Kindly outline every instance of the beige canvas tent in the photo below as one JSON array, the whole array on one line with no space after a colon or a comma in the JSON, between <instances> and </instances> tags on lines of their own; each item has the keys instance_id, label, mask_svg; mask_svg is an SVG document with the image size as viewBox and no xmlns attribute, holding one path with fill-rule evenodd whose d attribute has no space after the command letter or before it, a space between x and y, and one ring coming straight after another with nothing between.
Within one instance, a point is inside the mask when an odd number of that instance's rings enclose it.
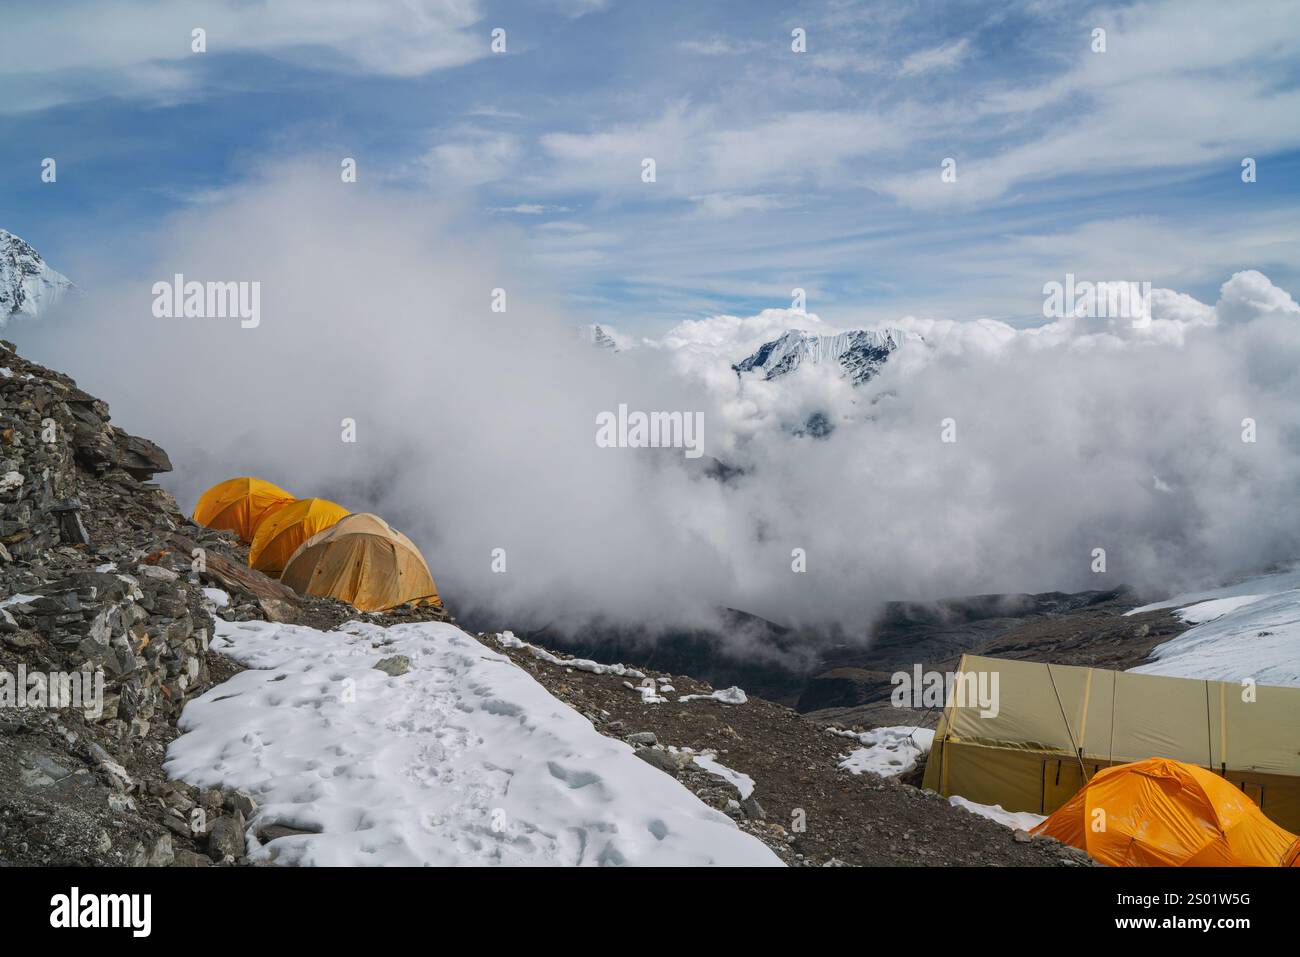
<instances>
[{"instance_id":1,"label":"beige canvas tent","mask_svg":"<svg viewBox=\"0 0 1300 957\"><path fill-rule=\"evenodd\" d=\"M437 605L441 603L427 564L416 546L405 536L371 513L357 513L346 517L303 542L286 563L280 580L299 593L339 598L364 611L386 610L405 603Z\"/></svg>"},{"instance_id":2,"label":"beige canvas tent","mask_svg":"<svg viewBox=\"0 0 1300 957\"><path fill-rule=\"evenodd\" d=\"M1100 769L1156 756L1201 766L1227 779L1251 797L1274 822L1293 832L1300 831L1300 688L1256 686L1253 701L1239 682L1217 682L963 655L936 733L923 784L945 796L956 794L981 804L998 804L1008 810L1051 814ZM957 689L972 688L983 674L986 690L997 680L996 708L981 708L976 694L960 694Z\"/></svg>"}]
</instances>

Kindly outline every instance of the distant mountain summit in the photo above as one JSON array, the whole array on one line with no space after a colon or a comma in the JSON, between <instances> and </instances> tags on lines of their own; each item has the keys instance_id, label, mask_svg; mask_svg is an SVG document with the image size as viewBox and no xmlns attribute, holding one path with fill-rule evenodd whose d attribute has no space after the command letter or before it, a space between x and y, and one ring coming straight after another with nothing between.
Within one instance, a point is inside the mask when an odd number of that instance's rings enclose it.
<instances>
[{"instance_id":1,"label":"distant mountain summit","mask_svg":"<svg viewBox=\"0 0 1300 957\"><path fill-rule=\"evenodd\" d=\"M29 243L4 229L0 229L0 328L14 318L35 318L56 304L73 285L66 277L49 267L41 256Z\"/></svg>"},{"instance_id":2,"label":"distant mountain summit","mask_svg":"<svg viewBox=\"0 0 1300 957\"><path fill-rule=\"evenodd\" d=\"M792 372L805 363L815 365L831 363L838 365L840 374L857 386L875 376L891 354L907 340L920 338L897 329L871 330L857 330L831 335L818 335L793 328L762 346L752 355L731 367L739 374L761 370L765 380L772 380Z\"/></svg>"}]
</instances>

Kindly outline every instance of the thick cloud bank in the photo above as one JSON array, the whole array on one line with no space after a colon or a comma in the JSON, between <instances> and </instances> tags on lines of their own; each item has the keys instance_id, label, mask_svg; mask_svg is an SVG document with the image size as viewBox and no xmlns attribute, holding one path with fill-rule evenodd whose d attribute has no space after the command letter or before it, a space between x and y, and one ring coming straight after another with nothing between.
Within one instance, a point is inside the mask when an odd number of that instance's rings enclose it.
<instances>
[{"instance_id":1,"label":"thick cloud bank","mask_svg":"<svg viewBox=\"0 0 1300 957\"><path fill-rule=\"evenodd\" d=\"M817 317L780 310L682 323L665 338L612 352L583 341L554 291L529 266L517 237L472 214L427 205L422 199L339 183L335 165L324 161L281 171L159 225L157 252L143 261L83 264L121 277L111 288L88 289L73 314L23 329L19 346L111 401L118 424L161 441L179 467L167 483L187 507L205 486L236 474L260 474L301 495L326 495L355 510L377 510L424 547L441 590L457 608L490 608L523 627L602 614L627 622L691 622L726 604L795 625L841 625L858 634L880 600L1003 591L1187 585L1300 554L1294 504L1300 491L1300 306L1257 271L1228 276L1213 306L1167 290L1153 290L1149 313L1126 320L1062 319L1025 331L996 322L900 319L895 325L920 336L893 355L879 376L855 390L822 365L770 382L739 380L729 366L790 327L831 332ZM260 282L260 322L252 329L231 318L154 318L152 286L178 273L188 280ZM595 417L622 404L631 410L703 413L705 457L691 460L675 448L600 448ZM819 410L834 426L825 439L796 433ZM356 420L356 443L341 441L343 419ZM506 312L492 311L493 289L506 290ZM804 549L807 572L792 571L792 550ZM1092 571L1097 548L1106 549L1106 573ZM1256 442L1243 442L1244 419L1254 419ZM493 571L494 549L504 549L505 573ZM957 441L940 440L949 418Z\"/></svg>"}]
</instances>

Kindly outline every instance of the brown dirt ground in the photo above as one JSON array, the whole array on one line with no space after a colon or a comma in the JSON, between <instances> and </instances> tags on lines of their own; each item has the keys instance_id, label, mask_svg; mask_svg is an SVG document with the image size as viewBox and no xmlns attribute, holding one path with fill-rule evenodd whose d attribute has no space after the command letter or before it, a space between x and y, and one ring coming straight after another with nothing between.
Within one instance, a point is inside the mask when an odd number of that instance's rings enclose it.
<instances>
[{"instance_id":1,"label":"brown dirt ground","mask_svg":"<svg viewBox=\"0 0 1300 957\"><path fill-rule=\"evenodd\" d=\"M639 680L566 668L539 660L528 648L504 649L491 634L479 637L485 645L508 655L556 696L589 718L601 733L622 739L636 732L654 732L660 746L714 751L723 765L756 781L755 797L765 812L765 820L741 818L737 824L769 845L790 865L1052 866L1090 864L1089 858L1054 841L1039 839L1022 843L1010 829L951 806L940 796L893 780L852 774L836 767L854 743L827 733L825 724L814 722L783 706L753 696L743 705L727 705L710 699L678 703L678 695L712 693L712 688L685 676L643 671L652 679L667 678L674 689L666 703L647 704L633 687ZM736 791L721 779L690 765L676 776L708 803L721 807ZM807 828L798 833L793 826L800 809Z\"/></svg>"}]
</instances>

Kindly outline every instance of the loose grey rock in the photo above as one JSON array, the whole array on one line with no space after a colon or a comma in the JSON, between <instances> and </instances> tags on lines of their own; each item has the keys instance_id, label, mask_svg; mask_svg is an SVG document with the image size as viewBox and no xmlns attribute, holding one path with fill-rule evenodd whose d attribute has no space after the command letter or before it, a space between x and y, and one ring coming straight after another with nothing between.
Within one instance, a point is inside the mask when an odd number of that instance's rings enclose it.
<instances>
[{"instance_id":1,"label":"loose grey rock","mask_svg":"<svg viewBox=\"0 0 1300 957\"><path fill-rule=\"evenodd\" d=\"M647 731L645 732L638 732L628 735L627 739L628 743L639 746L652 746L658 743L657 734Z\"/></svg>"},{"instance_id":2,"label":"loose grey rock","mask_svg":"<svg viewBox=\"0 0 1300 957\"><path fill-rule=\"evenodd\" d=\"M91 756L100 770L113 786L124 792L130 791L134 785L129 773L98 744L91 743L88 749Z\"/></svg>"},{"instance_id":3,"label":"loose grey rock","mask_svg":"<svg viewBox=\"0 0 1300 957\"><path fill-rule=\"evenodd\" d=\"M296 828L281 824L275 823L260 826L255 834L264 845L280 838L314 834L318 832Z\"/></svg>"},{"instance_id":4,"label":"loose grey rock","mask_svg":"<svg viewBox=\"0 0 1300 957\"><path fill-rule=\"evenodd\" d=\"M298 619L298 609L289 602L276 598L260 598L258 603L267 620L278 623L295 623Z\"/></svg>"},{"instance_id":5,"label":"loose grey rock","mask_svg":"<svg viewBox=\"0 0 1300 957\"><path fill-rule=\"evenodd\" d=\"M240 790L235 790L226 795L224 803L226 809L241 814L245 820L251 818L257 807L255 800L247 792Z\"/></svg>"},{"instance_id":6,"label":"loose grey rock","mask_svg":"<svg viewBox=\"0 0 1300 957\"><path fill-rule=\"evenodd\" d=\"M753 794L752 794L740 802L740 806L746 817L751 820L766 821L766 812Z\"/></svg>"},{"instance_id":7,"label":"loose grey rock","mask_svg":"<svg viewBox=\"0 0 1300 957\"><path fill-rule=\"evenodd\" d=\"M171 835L165 834L159 837L145 856L143 864L150 867L164 867L171 866L175 858Z\"/></svg>"},{"instance_id":8,"label":"loose grey rock","mask_svg":"<svg viewBox=\"0 0 1300 957\"><path fill-rule=\"evenodd\" d=\"M648 747L642 747L635 750L635 755L642 760L675 778L679 775L681 768L675 759L669 752Z\"/></svg>"},{"instance_id":9,"label":"loose grey rock","mask_svg":"<svg viewBox=\"0 0 1300 957\"><path fill-rule=\"evenodd\" d=\"M159 565L144 564L139 566L137 570L141 578L157 582L175 582L179 577L177 573L169 569Z\"/></svg>"},{"instance_id":10,"label":"loose grey rock","mask_svg":"<svg viewBox=\"0 0 1300 957\"><path fill-rule=\"evenodd\" d=\"M374 665L374 668L395 678L408 672L411 664L410 659L406 656L402 655L398 655L382 659Z\"/></svg>"},{"instance_id":11,"label":"loose grey rock","mask_svg":"<svg viewBox=\"0 0 1300 957\"><path fill-rule=\"evenodd\" d=\"M242 815L236 814L231 816L223 817L214 822L208 835L207 851L210 856L219 861L224 860L229 857L237 860L244 856L246 847Z\"/></svg>"}]
</instances>

